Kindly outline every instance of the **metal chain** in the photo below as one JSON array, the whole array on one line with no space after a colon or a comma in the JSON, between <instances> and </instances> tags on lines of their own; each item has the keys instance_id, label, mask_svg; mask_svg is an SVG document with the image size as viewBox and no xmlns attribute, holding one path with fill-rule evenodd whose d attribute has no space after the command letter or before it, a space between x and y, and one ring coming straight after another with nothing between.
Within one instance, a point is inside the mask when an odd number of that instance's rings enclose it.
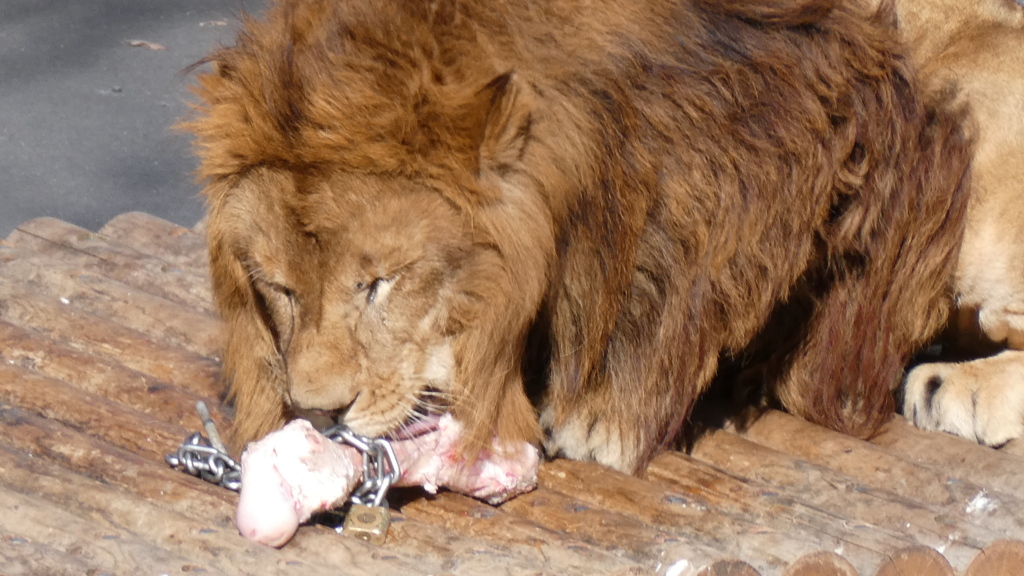
<instances>
[{"instance_id":1,"label":"metal chain","mask_svg":"<svg viewBox=\"0 0 1024 576\"><path fill-rule=\"evenodd\" d=\"M195 432L186 439L176 452L166 455L165 460L171 467L176 468L202 479L233 491L239 491L241 487L241 466L225 452L212 446L210 441L199 433Z\"/></svg>"},{"instance_id":2,"label":"metal chain","mask_svg":"<svg viewBox=\"0 0 1024 576\"><path fill-rule=\"evenodd\" d=\"M196 406L208 435L214 440L209 440L198 432L191 434L176 451L165 456L165 461L172 467L233 491L241 491L241 465L228 455L205 404L201 400ZM349 501L355 504L374 506L386 505L385 497L389 489L401 477L401 469L394 450L389 441L383 438L368 438L354 433L339 424L324 430L324 435L333 441L349 444L363 455L363 483L349 496Z\"/></svg>"},{"instance_id":3,"label":"metal chain","mask_svg":"<svg viewBox=\"0 0 1024 576\"><path fill-rule=\"evenodd\" d=\"M383 438L369 438L358 435L341 425L335 425L324 431L324 435L333 441L345 443L357 449L363 455L363 484L352 492L349 499L352 503L370 506L381 506L386 504L384 499L389 489L401 477L401 469L394 450L389 441Z\"/></svg>"}]
</instances>

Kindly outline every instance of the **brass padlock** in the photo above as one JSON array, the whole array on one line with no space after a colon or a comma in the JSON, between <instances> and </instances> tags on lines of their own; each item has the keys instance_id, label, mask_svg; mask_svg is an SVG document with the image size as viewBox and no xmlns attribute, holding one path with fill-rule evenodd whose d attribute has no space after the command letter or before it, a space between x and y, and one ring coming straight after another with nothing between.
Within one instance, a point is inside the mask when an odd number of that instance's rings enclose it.
<instances>
[{"instance_id":1,"label":"brass padlock","mask_svg":"<svg viewBox=\"0 0 1024 576\"><path fill-rule=\"evenodd\" d=\"M352 504L345 518L342 532L376 545L382 545L385 541L390 522L389 510L381 506L370 506L358 504Z\"/></svg>"}]
</instances>

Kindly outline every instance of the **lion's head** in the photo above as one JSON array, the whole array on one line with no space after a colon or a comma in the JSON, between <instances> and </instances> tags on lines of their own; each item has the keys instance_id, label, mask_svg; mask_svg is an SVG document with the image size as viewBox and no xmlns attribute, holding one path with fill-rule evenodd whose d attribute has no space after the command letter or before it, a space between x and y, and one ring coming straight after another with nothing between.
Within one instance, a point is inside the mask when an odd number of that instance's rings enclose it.
<instances>
[{"instance_id":1,"label":"lion's head","mask_svg":"<svg viewBox=\"0 0 1024 576\"><path fill-rule=\"evenodd\" d=\"M294 410L345 411L345 421L354 431L369 436L385 434L427 408L445 409L454 377L453 346L467 319L477 314L472 271L487 265L488 253L475 249L458 211L439 195L407 181L389 181L380 177L336 175L304 183L305 193L297 193L293 176L258 169L249 175L222 204L216 226L237 265L235 282L249 283L251 313L257 315L275 349L268 359L286 405Z\"/></svg>"}]
</instances>

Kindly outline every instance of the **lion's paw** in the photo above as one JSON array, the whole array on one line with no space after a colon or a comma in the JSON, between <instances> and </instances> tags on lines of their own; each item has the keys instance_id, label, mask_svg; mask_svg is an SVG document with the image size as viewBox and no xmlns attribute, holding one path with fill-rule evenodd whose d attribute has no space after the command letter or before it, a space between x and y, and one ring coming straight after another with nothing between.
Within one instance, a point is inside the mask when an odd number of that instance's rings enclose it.
<instances>
[{"instance_id":1,"label":"lion's paw","mask_svg":"<svg viewBox=\"0 0 1024 576\"><path fill-rule=\"evenodd\" d=\"M558 426L550 427L549 414L542 415L541 423L548 432L544 449L551 455L556 455L575 460L591 460L624 472L631 472L637 467L638 457L634 442L624 438L622 427L602 419L588 417L581 413L571 415L567 421Z\"/></svg>"},{"instance_id":2,"label":"lion's paw","mask_svg":"<svg viewBox=\"0 0 1024 576\"><path fill-rule=\"evenodd\" d=\"M1012 439L1024 436L1024 352L1011 350L991 357L960 363L936 363L921 365L910 372L905 383L904 415L920 428L948 432L990 446L999 446Z\"/></svg>"}]
</instances>

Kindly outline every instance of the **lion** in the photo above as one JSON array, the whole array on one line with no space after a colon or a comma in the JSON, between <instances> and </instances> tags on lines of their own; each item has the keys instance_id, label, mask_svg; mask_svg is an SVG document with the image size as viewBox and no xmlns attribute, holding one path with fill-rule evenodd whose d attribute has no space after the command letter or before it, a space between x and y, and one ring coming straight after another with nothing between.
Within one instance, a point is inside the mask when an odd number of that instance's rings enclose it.
<instances>
[{"instance_id":1,"label":"lion","mask_svg":"<svg viewBox=\"0 0 1024 576\"><path fill-rule=\"evenodd\" d=\"M922 76L934 90L955 82L962 100L968 104L977 142L973 166L972 190L964 240L954 279L957 311L943 340L944 355L971 361L931 362L916 367L907 376L902 412L920 428L949 432L993 447L1024 435L1024 228L1024 165L1019 161L1024 139L1024 5L1013 0L979 0L974 2L901 0L896 3L901 27Z\"/></svg>"},{"instance_id":2,"label":"lion","mask_svg":"<svg viewBox=\"0 0 1024 576\"><path fill-rule=\"evenodd\" d=\"M261 20L246 17L236 44L209 55L210 69L198 75L196 114L187 127L194 133L208 208L207 227L214 294L227 331L223 367L235 413L232 436L236 449L300 416L341 424L366 437L407 434L448 412L464 426L467 455L497 439L542 444L549 455L590 460L633 474L676 440L723 359L740 359L771 342L770 318L792 318L785 345L772 346L763 386L772 399L793 413L844 432L867 436L889 417L906 362L947 320L968 199L971 144L951 94L923 92L884 9L866 20L857 6L828 0L596 0L277 0Z\"/></svg>"}]
</instances>

